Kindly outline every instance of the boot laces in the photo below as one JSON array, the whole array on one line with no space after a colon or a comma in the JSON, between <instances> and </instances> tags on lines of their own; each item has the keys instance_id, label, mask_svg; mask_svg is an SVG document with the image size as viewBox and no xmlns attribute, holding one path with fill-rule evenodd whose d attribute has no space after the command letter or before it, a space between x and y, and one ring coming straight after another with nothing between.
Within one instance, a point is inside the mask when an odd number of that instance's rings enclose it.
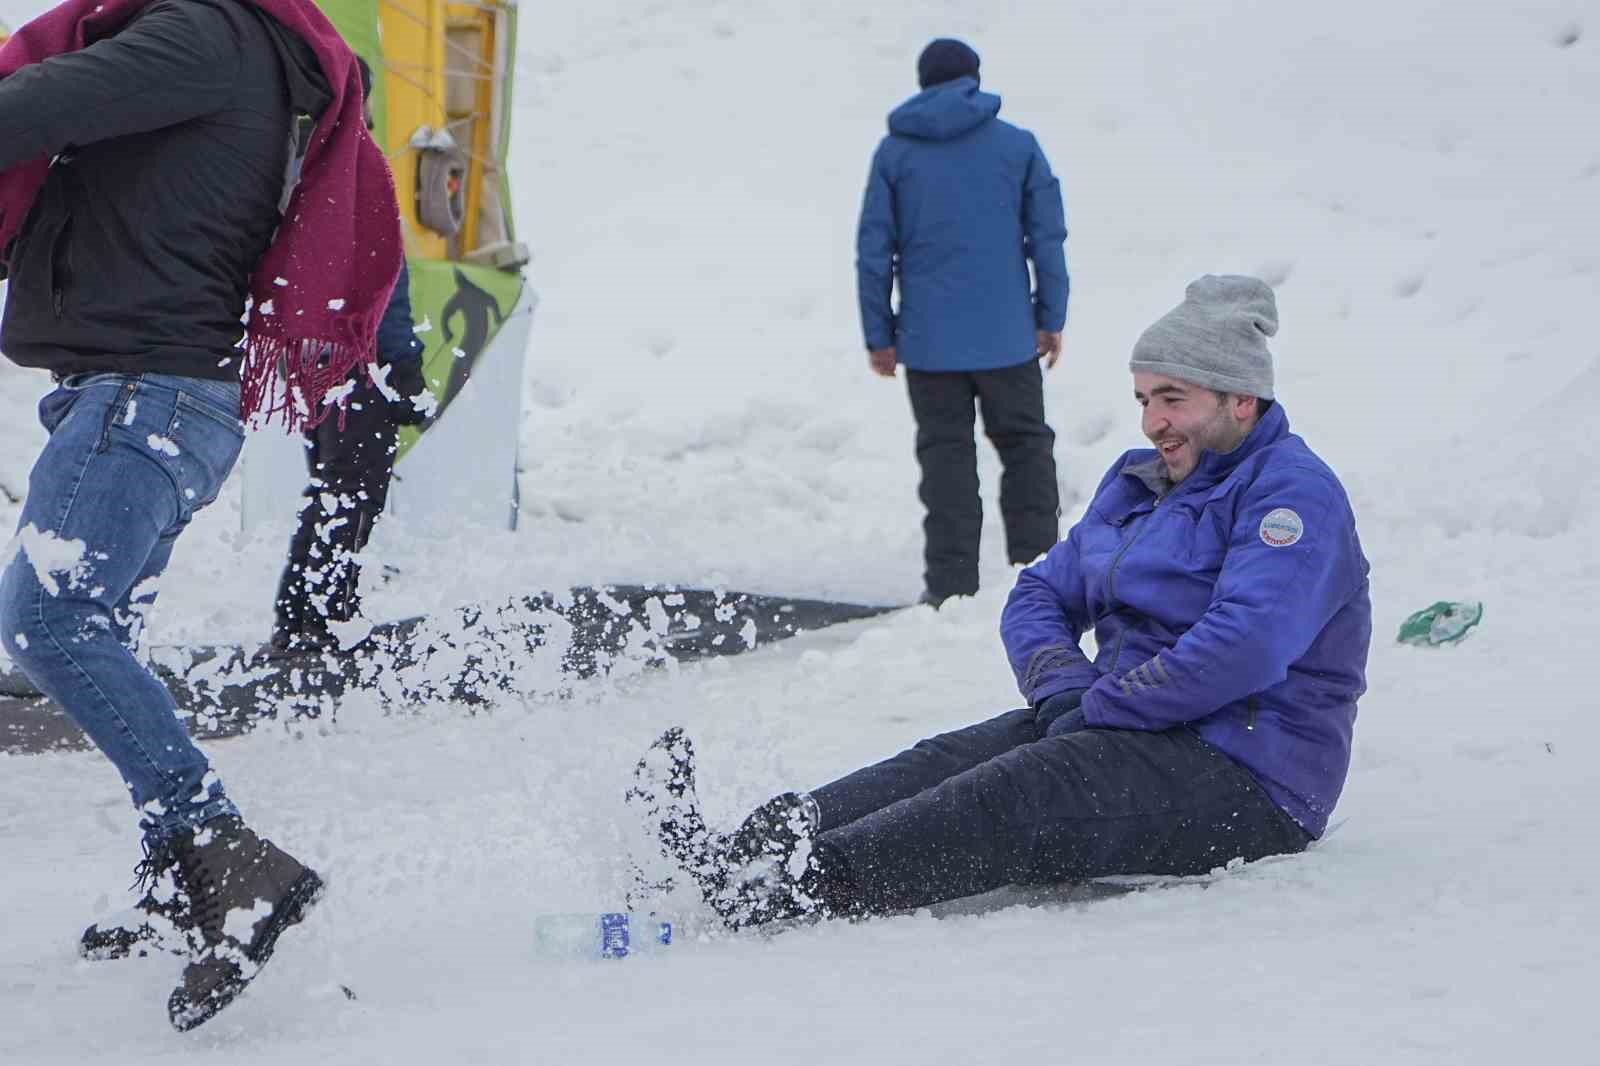
<instances>
[{"instance_id":1,"label":"boot laces","mask_svg":"<svg viewBox=\"0 0 1600 1066\"><path fill-rule=\"evenodd\" d=\"M153 845L149 840L142 841L143 858L134 869L135 879L129 890L137 890L146 895L152 895L162 875L175 866L176 858L174 845L171 841L164 839Z\"/></svg>"}]
</instances>

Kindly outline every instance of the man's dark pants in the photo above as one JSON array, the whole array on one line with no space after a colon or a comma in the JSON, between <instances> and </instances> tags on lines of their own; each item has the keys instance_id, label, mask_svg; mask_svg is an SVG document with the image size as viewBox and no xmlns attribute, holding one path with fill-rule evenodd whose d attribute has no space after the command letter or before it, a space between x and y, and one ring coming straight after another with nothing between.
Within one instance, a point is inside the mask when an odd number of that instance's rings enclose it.
<instances>
[{"instance_id":1,"label":"man's dark pants","mask_svg":"<svg viewBox=\"0 0 1600 1066\"><path fill-rule=\"evenodd\" d=\"M1012 367L970 372L926 372L907 369L908 390L917 426L916 451L921 471L919 495L925 507L925 589L934 600L978 591L978 564L982 517L974 433L975 404L981 410L985 433L997 450L1003 466L999 501L1005 525L1008 559L1013 563L1029 563L1055 545L1058 538L1059 498L1053 454L1054 434L1045 421L1042 370L1036 358Z\"/></svg>"},{"instance_id":2,"label":"man's dark pants","mask_svg":"<svg viewBox=\"0 0 1600 1066\"><path fill-rule=\"evenodd\" d=\"M292 634L323 627L327 621L348 621L359 611L359 567L353 557L365 547L375 523L384 510L396 454L396 425L384 398L363 375L348 404L342 427L337 416L329 416L308 435L307 459L311 478L275 603L278 631Z\"/></svg>"},{"instance_id":3,"label":"man's dark pants","mask_svg":"<svg viewBox=\"0 0 1600 1066\"><path fill-rule=\"evenodd\" d=\"M840 911L879 913L924 906L1013 884L1046 883L1118 875L1197 875L1232 862L1304 850L1311 838L1269 798L1246 770L1185 727L1159 732L1088 729L1045 736L1033 710L1022 708L973 726L922 741L905 752L810 792L822 817L814 849L827 901Z\"/></svg>"}]
</instances>

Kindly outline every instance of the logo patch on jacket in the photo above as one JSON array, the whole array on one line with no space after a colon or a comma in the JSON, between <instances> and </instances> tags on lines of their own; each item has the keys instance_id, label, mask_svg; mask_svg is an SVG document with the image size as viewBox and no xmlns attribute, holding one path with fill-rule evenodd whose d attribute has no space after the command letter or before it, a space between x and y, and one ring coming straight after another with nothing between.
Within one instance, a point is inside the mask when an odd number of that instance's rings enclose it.
<instances>
[{"instance_id":1,"label":"logo patch on jacket","mask_svg":"<svg viewBox=\"0 0 1600 1066\"><path fill-rule=\"evenodd\" d=\"M1303 536L1304 526L1300 517L1294 510L1287 508L1278 508L1268 513L1262 520L1259 527L1259 534L1262 541L1270 547L1286 547L1294 544Z\"/></svg>"}]
</instances>

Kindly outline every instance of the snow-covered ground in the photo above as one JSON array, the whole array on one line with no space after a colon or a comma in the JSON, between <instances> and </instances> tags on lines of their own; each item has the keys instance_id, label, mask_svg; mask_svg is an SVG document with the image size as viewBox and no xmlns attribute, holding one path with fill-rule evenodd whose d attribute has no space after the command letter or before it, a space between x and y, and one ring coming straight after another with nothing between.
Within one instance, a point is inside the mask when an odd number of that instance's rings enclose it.
<instances>
[{"instance_id":1,"label":"snow-covered ground","mask_svg":"<svg viewBox=\"0 0 1600 1066\"><path fill-rule=\"evenodd\" d=\"M529 353L519 532L463 535L455 563L392 522L373 547L405 572L370 602L390 615L518 588L651 578L867 600L911 598L920 586L920 517L904 389L867 375L854 310L853 233L861 183L886 110L912 91L915 53L936 34L970 39L1007 117L1036 131L1066 188L1074 289L1065 360L1046 381L1064 497L1076 510L1116 453L1140 442L1125 361L1132 341L1201 272L1256 272L1279 287L1278 391L1296 428L1346 479L1372 566L1376 638L1338 830L1306 856L1243 869L1211 883L1099 902L803 929L772 938L690 940L659 959L579 965L534 956L535 916L616 906L622 890L620 794L635 756L663 726L684 723L699 742L705 802L723 820L785 787L814 785L926 734L1003 710L1017 701L994 629L1009 577L991 512L981 597L799 639L761 652L472 716L447 705L399 718L352 700L333 725L217 743L215 761L247 817L328 875L333 891L242 1002L191 1036L173 1034L162 1012L175 962L78 963L73 940L95 915L121 903L138 852L122 785L98 755L0 758L0 1062L166 1064L176 1056L242 1063L772 1062L1470 1063L1597 1061L1596 979L1600 709L1592 667L1600 589L1600 482L1585 429L1600 387L1600 141L1600 5L1593 0L1107 3L865 6L840 0L592 0L523 8L514 166L521 229L542 301ZM287 528L241 535L236 487L180 543L155 623L158 641L262 636ZM19 495L42 437L31 411L47 380L0 362L0 485ZM1485 624L1462 646L1426 653L1389 643L1404 615L1441 597L1485 600ZM4 0L13 24L41 4Z\"/></svg>"}]
</instances>

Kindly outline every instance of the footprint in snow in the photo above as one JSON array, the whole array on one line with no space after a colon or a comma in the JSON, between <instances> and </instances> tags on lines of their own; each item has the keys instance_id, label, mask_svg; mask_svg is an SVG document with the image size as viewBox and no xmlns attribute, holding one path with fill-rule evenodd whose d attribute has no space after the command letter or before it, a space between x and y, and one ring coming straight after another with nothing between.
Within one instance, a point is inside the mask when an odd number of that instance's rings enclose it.
<instances>
[{"instance_id":1,"label":"footprint in snow","mask_svg":"<svg viewBox=\"0 0 1600 1066\"><path fill-rule=\"evenodd\" d=\"M1421 273L1406 276L1397 281L1393 289L1394 295L1399 298L1408 299L1416 295L1423 288L1424 277Z\"/></svg>"},{"instance_id":2,"label":"footprint in snow","mask_svg":"<svg viewBox=\"0 0 1600 1066\"><path fill-rule=\"evenodd\" d=\"M662 358L669 354L676 346L676 336L663 331L644 331L634 336L634 344L658 358Z\"/></svg>"}]
</instances>

